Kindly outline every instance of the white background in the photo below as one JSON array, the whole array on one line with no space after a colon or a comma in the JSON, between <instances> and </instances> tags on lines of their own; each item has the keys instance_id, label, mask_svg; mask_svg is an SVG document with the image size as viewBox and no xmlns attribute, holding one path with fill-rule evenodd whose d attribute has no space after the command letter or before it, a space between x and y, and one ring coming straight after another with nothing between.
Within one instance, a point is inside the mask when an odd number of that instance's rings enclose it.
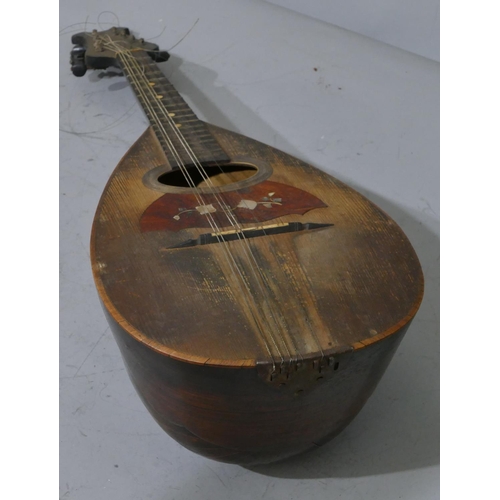
<instances>
[{"instance_id":1,"label":"white background","mask_svg":"<svg viewBox=\"0 0 500 500\"><path fill-rule=\"evenodd\" d=\"M326 22L354 31L358 33L415 53L431 59L439 61L439 0L266 0L272 3L285 7Z\"/></svg>"}]
</instances>

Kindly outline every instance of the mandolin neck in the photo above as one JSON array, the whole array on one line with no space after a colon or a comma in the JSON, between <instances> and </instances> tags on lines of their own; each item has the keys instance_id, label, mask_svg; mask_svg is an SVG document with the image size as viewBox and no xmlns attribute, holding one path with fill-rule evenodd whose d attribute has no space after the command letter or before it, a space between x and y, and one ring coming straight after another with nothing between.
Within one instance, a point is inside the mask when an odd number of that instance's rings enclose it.
<instances>
[{"instance_id":1,"label":"mandolin neck","mask_svg":"<svg viewBox=\"0 0 500 500\"><path fill-rule=\"evenodd\" d=\"M145 51L140 50L118 55L118 60L123 71L143 108L160 143L172 169L178 169L182 165L187 166L199 163L204 166L217 165L229 162L229 159L209 130L205 122L199 120L184 100L150 57Z\"/></svg>"}]
</instances>

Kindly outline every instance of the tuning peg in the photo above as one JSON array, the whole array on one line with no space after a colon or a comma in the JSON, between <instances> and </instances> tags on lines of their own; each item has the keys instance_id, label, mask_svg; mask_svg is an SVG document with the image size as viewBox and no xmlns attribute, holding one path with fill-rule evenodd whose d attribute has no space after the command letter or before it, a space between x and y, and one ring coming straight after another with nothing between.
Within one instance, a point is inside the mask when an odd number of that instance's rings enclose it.
<instances>
[{"instance_id":1,"label":"tuning peg","mask_svg":"<svg viewBox=\"0 0 500 500\"><path fill-rule=\"evenodd\" d=\"M77 33L72 36L71 38L71 42L75 45L85 45L88 35L88 33L82 32L81 33Z\"/></svg>"},{"instance_id":2,"label":"tuning peg","mask_svg":"<svg viewBox=\"0 0 500 500\"><path fill-rule=\"evenodd\" d=\"M148 54L154 61L159 63L167 61L169 59L170 55L167 51L150 51L152 52L148 52Z\"/></svg>"},{"instance_id":3,"label":"tuning peg","mask_svg":"<svg viewBox=\"0 0 500 500\"><path fill-rule=\"evenodd\" d=\"M84 54L86 50L83 46L75 45L77 46L74 46L70 53L72 59L74 58L83 57Z\"/></svg>"},{"instance_id":4,"label":"tuning peg","mask_svg":"<svg viewBox=\"0 0 500 500\"><path fill-rule=\"evenodd\" d=\"M71 70L74 75L75 76L80 77L84 76L87 70L87 67L85 66L86 65L82 63L80 64L75 64L71 66Z\"/></svg>"},{"instance_id":5,"label":"tuning peg","mask_svg":"<svg viewBox=\"0 0 500 500\"><path fill-rule=\"evenodd\" d=\"M70 58L71 70L75 76L79 77L83 76L86 72L87 68L85 62L85 48L81 46L77 45L70 51Z\"/></svg>"},{"instance_id":6,"label":"tuning peg","mask_svg":"<svg viewBox=\"0 0 500 500\"><path fill-rule=\"evenodd\" d=\"M167 61L170 57L170 54L166 51L161 51L159 52L158 52L156 60L158 62L163 62Z\"/></svg>"}]
</instances>

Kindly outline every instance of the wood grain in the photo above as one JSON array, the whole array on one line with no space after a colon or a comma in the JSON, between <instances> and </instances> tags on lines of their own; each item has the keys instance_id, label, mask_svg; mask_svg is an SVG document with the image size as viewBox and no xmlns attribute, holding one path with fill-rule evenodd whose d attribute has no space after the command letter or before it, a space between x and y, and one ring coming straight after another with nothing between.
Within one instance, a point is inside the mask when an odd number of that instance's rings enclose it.
<instances>
[{"instance_id":1,"label":"wood grain","mask_svg":"<svg viewBox=\"0 0 500 500\"><path fill-rule=\"evenodd\" d=\"M238 241L228 243L230 252L248 279L255 298L249 299L227 259L224 245L210 245L166 252L161 250L198 236L203 230L194 228L175 232L163 231L140 233L140 218L147 208L165 195L144 186L141 180L146 171L165 163L166 158L150 128L133 147L112 174L96 213L92 239L92 260L97 285L106 306L120 324L133 336L160 352L177 359L201 364L243 366L270 361L269 349L275 361L337 351L342 346L362 347L395 332L413 317L420 303L423 291L423 279L418 259L403 232L387 215L361 195L339 181L288 155L235 133L208 126L230 158L252 157L271 166L273 173L269 180L301 189L323 201L328 206L312 210L304 215L289 215L279 218L283 222L297 221L335 224L331 228L317 232L284 234L268 238L257 238L248 241L252 254L264 274L264 280L255 277L253 261L247 258L248 249ZM274 314L275 319L257 325L255 318Z\"/></svg>"},{"instance_id":2,"label":"wood grain","mask_svg":"<svg viewBox=\"0 0 500 500\"><path fill-rule=\"evenodd\" d=\"M159 425L173 438L190 450L215 460L243 465L253 465L277 461L319 447L339 434L359 412L377 385L407 329L408 325L388 337L365 348L337 355L338 369L330 376L323 376L309 368L315 379L304 390L286 385L265 384L259 376L257 367L222 367L185 363L163 355L135 339L110 317L110 324L127 366L132 381L144 404Z\"/></svg>"}]
</instances>

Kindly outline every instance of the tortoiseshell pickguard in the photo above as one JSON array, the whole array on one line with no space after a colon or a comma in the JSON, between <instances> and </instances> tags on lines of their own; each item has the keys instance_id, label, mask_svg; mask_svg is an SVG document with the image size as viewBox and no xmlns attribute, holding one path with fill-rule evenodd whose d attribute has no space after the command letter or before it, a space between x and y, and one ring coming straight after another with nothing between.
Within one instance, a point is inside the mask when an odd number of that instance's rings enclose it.
<instances>
[{"instance_id":1,"label":"tortoiseshell pickguard","mask_svg":"<svg viewBox=\"0 0 500 500\"><path fill-rule=\"evenodd\" d=\"M229 208L239 223L263 222L290 214L298 214L302 215L315 208L323 208L328 206L316 197L300 189L280 183L269 181L266 181L238 191L232 191L215 194L201 194L202 204L195 194L188 194L168 193L158 199L145 210L140 220L141 232L166 230L177 231L189 228L201 228L210 227L210 221L206 213L210 213L216 225L221 228L231 226L226 212Z\"/></svg>"}]
</instances>

